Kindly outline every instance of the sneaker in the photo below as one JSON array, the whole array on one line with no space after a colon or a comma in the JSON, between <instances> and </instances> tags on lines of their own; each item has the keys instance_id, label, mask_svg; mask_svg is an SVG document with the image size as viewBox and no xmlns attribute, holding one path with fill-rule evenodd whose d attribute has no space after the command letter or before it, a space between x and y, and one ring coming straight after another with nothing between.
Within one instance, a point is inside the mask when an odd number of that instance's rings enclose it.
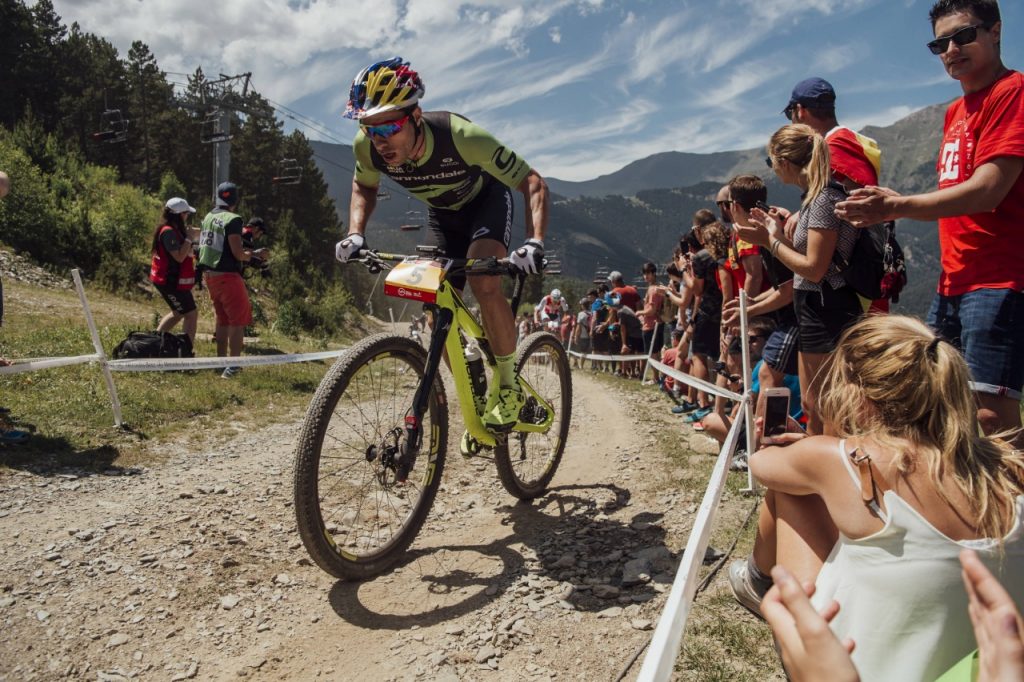
<instances>
[{"instance_id":1,"label":"sneaker","mask_svg":"<svg viewBox=\"0 0 1024 682\"><path fill-rule=\"evenodd\" d=\"M25 442L29 439L30 435L29 433L24 431L11 429L12 430L4 430L0 431L0 444L20 444Z\"/></svg>"},{"instance_id":2,"label":"sneaker","mask_svg":"<svg viewBox=\"0 0 1024 682\"><path fill-rule=\"evenodd\" d=\"M466 458L470 458L477 455L481 450L481 445L475 438L471 436L468 430L463 433L460 443L459 450L461 455Z\"/></svg>"},{"instance_id":3,"label":"sneaker","mask_svg":"<svg viewBox=\"0 0 1024 682\"><path fill-rule=\"evenodd\" d=\"M698 422L693 423L693 430L696 432L702 432L706 429L705 428L702 422L698 421Z\"/></svg>"},{"instance_id":4,"label":"sneaker","mask_svg":"<svg viewBox=\"0 0 1024 682\"><path fill-rule=\"evenodd\" d=\"M730 466L730 471L747 471L749 467L747 452L741 450L736 452L736 453L732 459Z\"/></svg>"},{"instance_id":5,"label":"sneaker","mask_svg":"<svg viewBox=\"0 0 1024 682\"><path fill-rule=\"evenodd\" d=\"M755 585L750 573L748 559L741 559L732 562L729 567L728 578L733 595L740 604L763 621L763 616L760 611L760 604L765 594L770 588L770 584L762 589Z\"/></svg>"},{"instance_id":6,"label":"sneaker","mask_svg":"<svg viewBox=\"0 0 1024 682\"><path fill-rule=\"evenodd\" d=\"M696 410L700 407L698 403L691 402L688 400L684 400L681 404L674 406L671 410L673 414L684 414Z\"/></svg>"},{"instance_id":7,"label":"sneaker","mask_svg":"<svg viewBox=\"0 0 1024 682\"><path fill-rule=\"evenodd\" d=\"M692 424L700 421L713 411L711 407L703 407L692 412L683 419L684 423Z\"/></svg>"},{"instance_id":8,"label":"sneaker","mask_svg":"<svg viewBox=\"0 0 1024 682\"><path fill-rule=\"evenodd\" d=\"M518 383L514 386L509 387L496 384L489 394L482 418L484 425L489 428L501 431L509 430L518 421L519 415L525 401L524 393Z\"/></svg>"},{"instance_id":9,"label":"sneaker","mask_svg":"<svg viewBox=\"0 0 1024 682\"><path fill-rule=\"evenodd\" d=\"M232 378L241 372L241 367L226 366L220 378L227 379Z\"/></svg>"}]
</instances>

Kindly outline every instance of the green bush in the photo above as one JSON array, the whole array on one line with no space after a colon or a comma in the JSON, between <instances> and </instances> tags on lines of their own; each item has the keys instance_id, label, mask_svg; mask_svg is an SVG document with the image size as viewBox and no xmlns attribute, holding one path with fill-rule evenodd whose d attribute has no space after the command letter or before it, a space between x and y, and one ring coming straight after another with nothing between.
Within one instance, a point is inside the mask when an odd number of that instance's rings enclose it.
<instances>
[{"instance_id":1,"label":"green bush","mask_svg":"<svg viewBox=\"0 0 1024 682\"><path fill-rule=\"evenodd\" d=\"M17 147L10 133L0 127L0 168L10 176L11 190L6 199L0 203L0 239L17 250L27 252L38 260L56 262L62 260L60 234L63 230L63 218L59 213L55 199L43 174L32 162L27 154Z\"/></svg>"}]
</instances>

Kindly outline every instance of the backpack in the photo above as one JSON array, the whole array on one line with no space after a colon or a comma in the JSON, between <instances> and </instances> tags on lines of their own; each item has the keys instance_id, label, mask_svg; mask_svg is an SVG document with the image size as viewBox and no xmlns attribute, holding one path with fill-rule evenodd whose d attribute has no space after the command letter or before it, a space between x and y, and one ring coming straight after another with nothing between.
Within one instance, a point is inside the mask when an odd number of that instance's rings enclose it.
<instances>
[{"instance_id":1,"label":"backpack","mask_svg":"<svg viewBox=\"0 0 1024 682\"><path fill-rule=\"evenodd\" d=\"M131 332L126 339L117 345L113 351L112 356L116 359L164 358L179 358L194 357L192 343L187 334L175 334L168 332Z\"/></svg>"},{"instance_id":2,"label":"backpack","mask_svg":"<svg viewBox=\"0 0 1024 682\"><path fill-rule=\"evenodd\" d=\"M834 252L833 261L838 267L843 280L860 295L870 300L887 299L898 304L900 293L907 283L905 260L902 248L895 238L895 223L890 221L885 223L858 229L858 234L849 260L843 258L838 249Z\"/></svg>"},{"instance_id":3,"label":"backpack","mask_svg":"<svg viewBox=\"0 0 1024 682\"><path fill-rule=\"evenodd\" d=\"M674 324L678 315L678 308L670 298L666 292L662 297L661 308L660 306L659 317L662 324L667 325Z\"/></svg>"}]
</instances>

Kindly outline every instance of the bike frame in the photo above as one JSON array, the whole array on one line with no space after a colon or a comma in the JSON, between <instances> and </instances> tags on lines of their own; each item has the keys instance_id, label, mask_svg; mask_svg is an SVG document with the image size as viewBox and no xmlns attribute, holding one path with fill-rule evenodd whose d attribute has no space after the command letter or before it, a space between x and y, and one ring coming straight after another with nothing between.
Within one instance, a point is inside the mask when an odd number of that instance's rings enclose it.
<instances>
[{"instance_id":1,"label":"bike frame","mask_svg":"<svg viewBox=\"0 0 1024 682\"><path fill-rule=\"evenodd\" d=\"M420 425L428 407L428 396L446 351L465 426L470 433L482 446L493 447L497 442L496 436L483 425L482 415L477 412L468 365L464 352L463 337L477 340L492 367L495 363L484 328L464 303L456 289L443 277L436 291L436 302L424 305L435 316L424 374L414 397L412 414L407 419L407 430L411 427L417 431L417 439L409 439L419 445ZM550 403L542 398L524 378L520 377L520 383L527 397L532 397L544 407L548 415L542 424L517 424L512 428L512 432L526 432L543 433L549 430L554 420L554 410ZM522 291L522 279L517 279L511 306L517 308ZM469 272L475 264L486 265L489 259L467 259L466 268ZM446 276L453 262L449 260L443 268ZM377 255L386 260L398 259L386 254Z\"/></svg>"}]
</instances>

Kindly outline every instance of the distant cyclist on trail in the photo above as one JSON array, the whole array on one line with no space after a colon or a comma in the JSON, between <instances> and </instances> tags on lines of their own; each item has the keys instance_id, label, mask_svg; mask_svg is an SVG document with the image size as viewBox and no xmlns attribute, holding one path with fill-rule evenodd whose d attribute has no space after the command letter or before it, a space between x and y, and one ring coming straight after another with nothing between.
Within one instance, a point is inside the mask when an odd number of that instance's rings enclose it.
<instances>
[{"instance_id":1,"label":"distant cyclist on trail","mask_svg":"<svg viewBox=\"0 0 1024 682\"><path fill-rule=\"evenodd\" d=\"M428 205L428 225L433 242L452 258L506 257L509 248L513 214L512 188L523 193L527 207L525 244L511 253L510 262L530 275L540 271L544 252L543 240L548 220L548 190L543 178L522 159L487 132L460 115L443 111L423 112L418 104L425 91L422 80L408 63L398 57L372 64L355 75L344 115L361 124L353 143L356 166L353 182L348 235L336 245L336 258L344 264L366 245L365 230L376 201L382 172ZM492 383L482 422L490 428L505 430L514 426L525 399L514 370L515 334L514 315L500 288L500 278L489 276L469 276L497 364L498 381ZM452 286L463 289L465 277L451 277Z\"/></svg>"}]
</instances>

